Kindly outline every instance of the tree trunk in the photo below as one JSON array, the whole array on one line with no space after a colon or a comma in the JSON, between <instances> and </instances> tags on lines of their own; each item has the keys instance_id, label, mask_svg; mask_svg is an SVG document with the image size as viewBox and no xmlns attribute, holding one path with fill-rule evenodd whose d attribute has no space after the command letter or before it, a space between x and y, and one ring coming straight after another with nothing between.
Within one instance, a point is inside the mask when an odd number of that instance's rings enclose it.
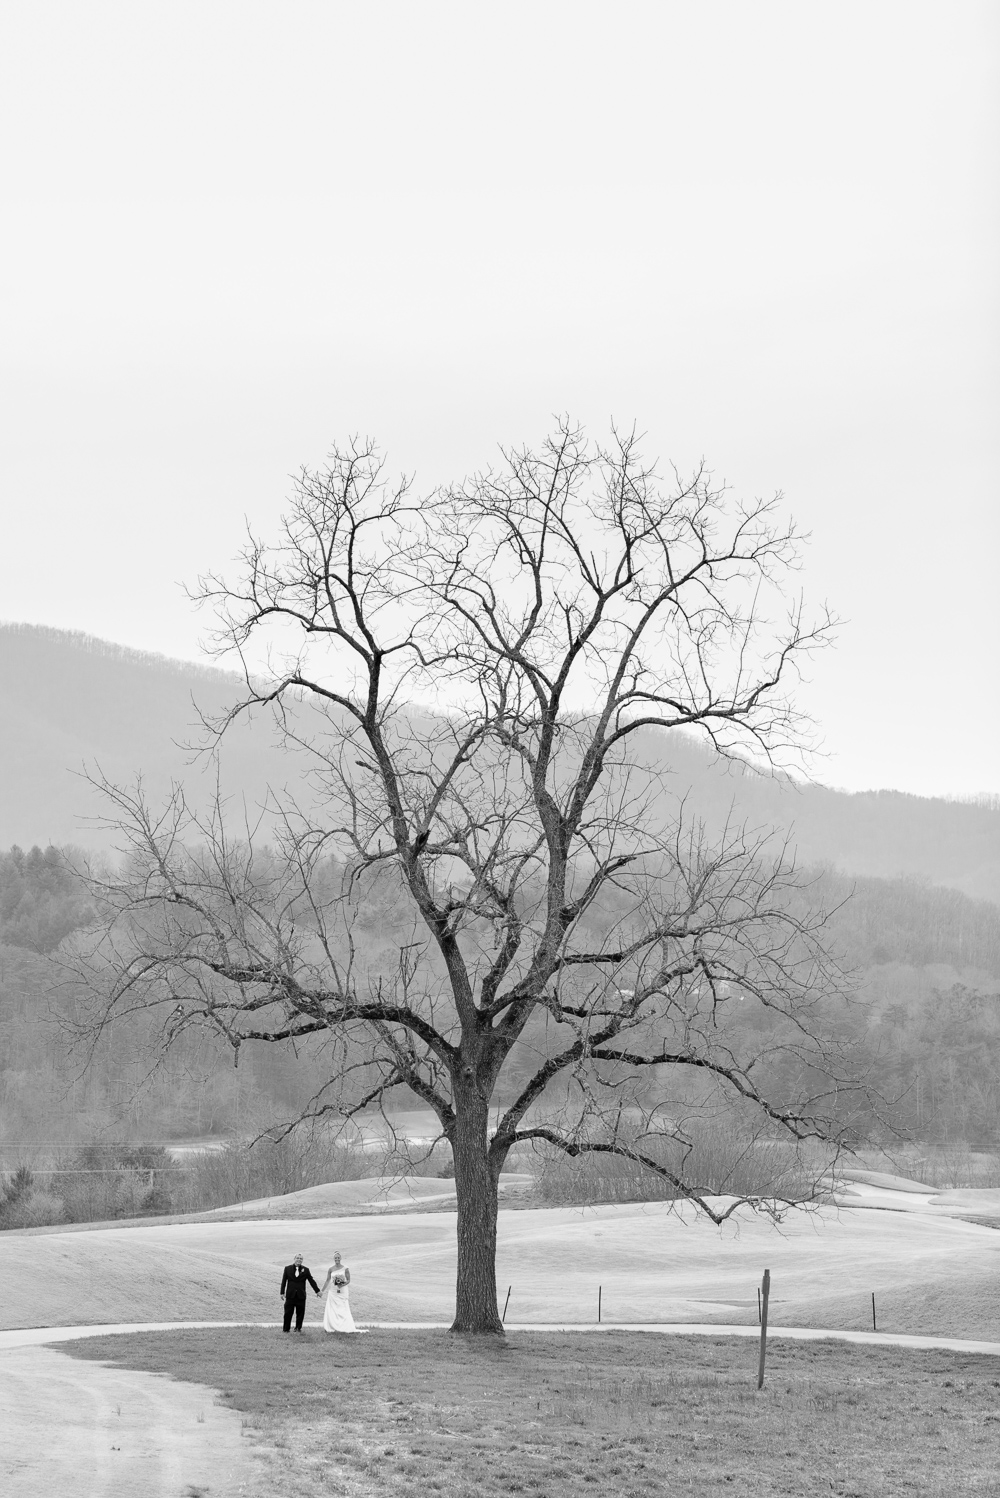
<instances>
[{"instance_id":1,"label":"tree trunk","mask_svg":"<svg viewBox=\"0 0 1000 1498\"><path fill-rule=\"evenodd\" d=\"M452 1136L457 1204L457 1267L456 1314L451 1330L458 1332L504 1334L498 1310L496 1280L497 1181L488 1157L488 1106L471 1083L456 1087L456 1119Z\"/></svg>"}]
</instances>

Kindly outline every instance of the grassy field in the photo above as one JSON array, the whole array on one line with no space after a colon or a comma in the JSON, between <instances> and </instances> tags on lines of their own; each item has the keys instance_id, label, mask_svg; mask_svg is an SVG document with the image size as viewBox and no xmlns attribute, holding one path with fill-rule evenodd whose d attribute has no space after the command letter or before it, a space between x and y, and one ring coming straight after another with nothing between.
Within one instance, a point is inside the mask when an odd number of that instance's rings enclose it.
<instances>
[{"instance_id":1,"label":"grassy field","mask_svg":"<svg viewBox=\"0 0 1000 1498\"><path fill-rule=\"evenodd\" d=\"M374 1332L356 1339L238 1329L91 1339L64 1346L67 1353L217 1386L225 1402L239 1410L258 1453L253 1498L384 1498L441 1493L451 1498L507 1498L510 1493L565 1498L590 1491L624 1498L725 1493L805 1498L828 1494L865 1498L1000 1495L1000 1358L824 1343L770 1343L764 1391L756 1390L757 1343L749 1340L614 1333L517 1333L503 1340L455 1338L446 1333Z\"/></svg>"},{"instance_id":2,"label":"grassy field","mask_svg":"<svg viewBox=\"0 0 1000 1498\"><path fill-rule=\"evenodd\" d=\"M877 1295L880 1330L1000 1341L1000 1231L951 1218L896 1210L827 1209L791 1215L779 1228L745 1211L719 1228L688 1210L657 1203L500 1212L497 1275L501 1298L512 1284L509 1320L519 1323L588 1322L596 1319L598 1286L602 1289L604 1319L616 1322L756 1323L756 1293L764 1268L772 1270L772 1324L860 1330L870 1326L872 1291ZM353 1269L352 1304L358 1321L450 1321L455 1303L455 1215L409 1212L399 1215L301 1221L191 1222L166 1225L0 1234L0 1327L184 1320L270 1320L278 1315L281 1268L297 1250L322 1277L338 1248ZM310 1297L307 1315L316 1316L319 1304Z\"/></svg>"}]
</instances>

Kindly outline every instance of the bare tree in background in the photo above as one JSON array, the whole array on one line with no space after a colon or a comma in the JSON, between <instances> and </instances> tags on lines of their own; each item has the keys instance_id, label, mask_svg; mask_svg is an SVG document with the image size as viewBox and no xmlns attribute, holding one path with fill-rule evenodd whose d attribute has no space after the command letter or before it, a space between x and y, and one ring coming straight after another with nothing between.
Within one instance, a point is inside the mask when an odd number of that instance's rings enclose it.
<instances>
[{"instance_id":1,"label":"bare tree in background","mask_svg":"<svg viewBox=\"0 0 1000 1498\"><path fill-rule=\"evenodd\" d=\"M249 541L236 583L203 578L198 596L218 613L217 649L280 662L266 682L248 664L246 697L231 716L269 705L290 745L306 753L314 811L285 806L282 857L263 863L250 842L231 842L222 816L193 825L180 796L154 817L139 794L106 785L130 847L127 875L105 892L117 911L103 939L103 1023L134 1009L163 1013L163 1045L192 1025L212 1026L235 1048L329 1034L375 1071L357 1110L407 1088L434 1111L453 1152L458 1208L457 1331L500 1332L495 1277L498 1178L512 1147L531 1140L573 1156L601 1153L638 1162L719 1222L734 1208L688 1170L668 1113L642 1104L644 1077L703 1078L709 1092L789 1141L837 1138L832 1082L815 1087L832 1056L816 1016L839 979L822 946L823 914L812 912L783 853L734 828L713 849L677 814L665 818L655 764L662 732L701 730L721 754L784 764L804 738L790 694L799 660L828 637L829 619L810 625L787 591L799 546L770 503L735 504L702 473L664 489L628 435L595 450L567 423L536 451L507 451L499 468L421 500L388 482L375 447L354 444L299 479L277 545ZM393 972L354 941L353 913L381 900L396 953ZM311 1109L350 1112L333 1045L330 1083ZM768 1016L764 1030L735 1024L747 1001ZM318 872L335 851L348 874L326 886Z\"/></svg>"}]
</instances>

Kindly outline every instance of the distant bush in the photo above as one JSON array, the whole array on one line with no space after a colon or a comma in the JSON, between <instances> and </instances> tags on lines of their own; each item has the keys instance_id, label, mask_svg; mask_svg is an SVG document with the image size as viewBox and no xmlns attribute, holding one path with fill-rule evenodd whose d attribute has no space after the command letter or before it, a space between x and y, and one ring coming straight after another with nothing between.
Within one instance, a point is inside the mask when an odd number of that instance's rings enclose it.
<instances>
[{"instance_id":1,"label":"distant bush","mask_svg":"<svg viewBox=\"0 0 1000 1498\"><path fill-rule=\"evenodd\" d=\"M255 1141L229 1140L222 1148L212 1149L191 1156L175 1190L173 1210L186 1212L209 1210L242 1202L282 1195L329 1182L361 1179L382 1174L386 1156L317 1132L294 1131L278 1139L264 1137Z\"/></svg>"},{"instance_id":2,"label":"distant bush","mask_svg":"<svg viewBox=\"0 0 1000 1498\"><path fill-rule=\"evenodd\" d=\"M4 1183L0 1195L0 1208L12 1206L34 1189L34 1174L27 1165L21 1165Z\"/></svg>"},{"instance_id":3,"label":"distant bush","mask_svg":"<svg viewBox=\"0 0 1000 1498\"><path fill-rule=\"evenodd\" d=\"M62 1200L44 1190L32 1190L13 1204L0 1208L0 1229L7 1230L22 1228L56 1225L67 1220Z\"/></svg>"},{"instance_id":4,"label":"distant bush","mask_svg":"<svg viewBox=\"0 0 1000 1498\"><path fill-rule=\"evenodd\" d=\"M39 1226L52 1225L64 1220L64 1204L58 1197L39 1188L29 1167L22 1166L0 1187L0 1229L12 1229Z\"/></svg>"},{"instance_id":5,"label":"distant bush","mask_svg":"<svg viewBox=\"0 0 1000 1498\"><path fill-rule=\"evenodd\" d=\"M258 1199L285 1195L311 1186L390 1174L445 1175L451 1163L451 1150L424 1151L411 1160L379 1150L365 1150L358 1142L343 1142L333 1135L299 1128L280 1138L239 1139L185 1155L183 1164L159 1145L114 1143L86 1145L51 1158L43 1172L47 1185L43 1191L31 1170L23 1166L0 1187L0 1229L60 1222L89 1222L203 1211Z\"/></svg>"},{"instance_id":6,"label":"distant bush","mask_svg":"<svg viewBox=\"0 0 1000 1498\"><path fill-rule=\"evenodd\" d=\"M173 1201L170 1195L162 1185L151 1185L141 1200L141 1210L143 1214L157 1215L170 1214L173 1210Z\"/></svg>"},{"instance_id":7,"label":"distant bush","mask_svg":"<svg viewBox=\"0 0 1000 1498\"><path fill-rule=\"evenodd\" d=\"M932 1189L983 1188L995 1189L1000 1187L1000 1156L994 1151L973 1149L966 1141L956 1141L951 1143L911 1145L894 1151L886 1150L880 1158L866 1157L863 1164L877 1170L888 1170L925 1184Z\"/></svg>"},{"instance_id":8,"label":"distant bush","mask_svg":"<svg viewBox=\"0 0 1000 1498\"><path fill-rule=\"evenodd\" d=\"M753 1136L736 1119L702 1119L685 1127L685 1137L669 1133L641 1139L642 1151L705 1195L799 1199L809 1194L809 1172L792 1143ZM539 1197L549 1204L676 1200L684 1195L672 1182L631 1159L606 1152L586 1152L574 1157L548 1149L538 1154L535 1169Z\"/></svg>"},{"instance_id":9,"label":"distant bush","mask_svg":"<svg viewBox=\"0 0 1000 1498\"><path fill-rule=\"evenodd\" d=\"M171 1184L177 1169L167 1150L157 1145L112 1143L86 1145L59 1160L49 1179L49 1189L60 1196L64 1204L66 1220L77 1222L111 1220L153 1213L167 1213L174 1210Z\"/></svg>"},{"instance_id":10,"label":"distant bush","mask_svg":"<svg viewBox=\"0 0 1000 1498\"><path fill-rule=\"evenodd\" d=\"M99 1144L83 1146L76 1155L76 1161L80 1167L146 1172L166 1171L174 1168L174 1161L168 1150L161 1145L116 1143L107 1145Z\"/></svg>"},{"instance_id":11,"label":"distant bush","mask_svg":"<svg viewBox=\"0 0 1000 1498\"><path fill-rule=\"evenodd\" d=\"M420 1141L398 1138L381 1157L377 1169L370 1169L366 1174L390 1177L404 1177L454 1179L454 1161L451 1145L439 1138L431 1144Z\"/></svg>"}]
</instances>

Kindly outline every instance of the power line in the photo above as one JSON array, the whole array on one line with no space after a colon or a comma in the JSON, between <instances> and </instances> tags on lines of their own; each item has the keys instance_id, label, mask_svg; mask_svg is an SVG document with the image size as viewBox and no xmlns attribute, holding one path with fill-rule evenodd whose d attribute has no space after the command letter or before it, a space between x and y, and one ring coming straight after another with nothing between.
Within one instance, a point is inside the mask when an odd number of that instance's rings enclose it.
<instances>
[{"instance_id":1,"label":"power line","mask_svg":"<svg viewBox=\"0 0 1000 1498\"><path fill-rule=\"evenodd\" d=\"M90 1169L35 1169L31 1171L32 1176L50 1176L108 1174L124 1174L130 1171L143 1174L192 1173L197 1167L159 1166L140 1166L114 1166Z\"/></svg>"}]
</instances>

